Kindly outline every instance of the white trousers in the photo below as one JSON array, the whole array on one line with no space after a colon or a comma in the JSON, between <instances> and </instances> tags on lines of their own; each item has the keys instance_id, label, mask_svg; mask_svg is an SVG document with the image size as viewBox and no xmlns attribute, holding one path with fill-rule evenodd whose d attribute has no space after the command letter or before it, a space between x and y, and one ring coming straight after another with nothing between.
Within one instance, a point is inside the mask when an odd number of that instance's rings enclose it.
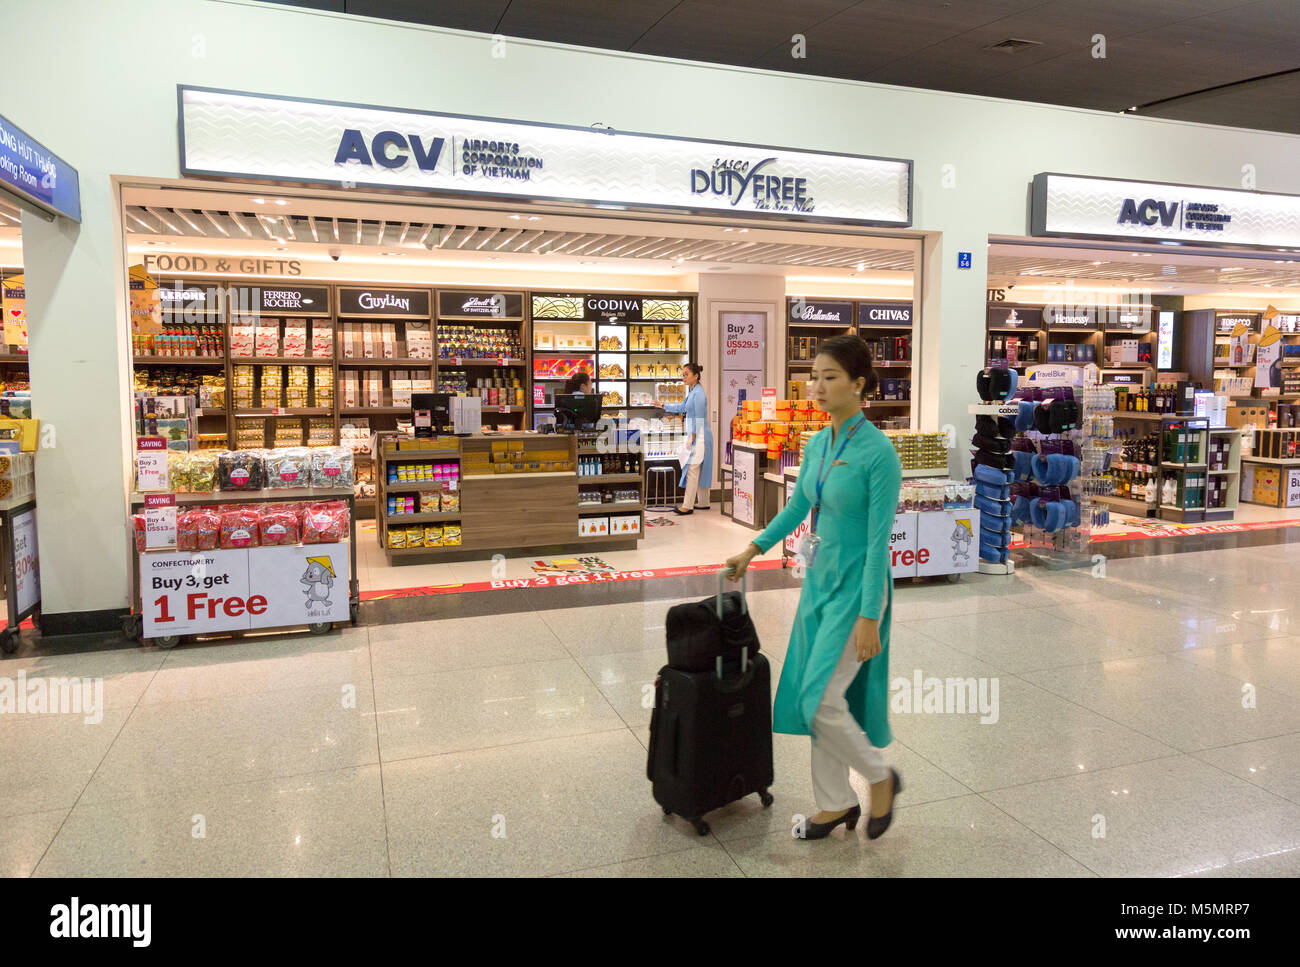
<instances>
[{"instance_id":1,"label":"white trousers","mask_svg":"<svg viewBox=\"0 0 1300 967\"><path fill-rule=\"evenodd\" d=\"M882 753L872 745L848 707L845 694L861 667L853 641L850 635L814 716L812 750L812 777L816 803L819 809L830 812L839 812L860 804L857 794L850 784L849 773L851 768L873 783L889 779L890 771Z\"/></svg>"},{"instance_id":2,"label":"white trousers","mask_svg":"<svg viewBox=\"0 0 1300 967\"><path fill-rule=\"evenodd\" d=\"M686 487L681 507L686 510L699 506L706 507L710 505L707 497L703 504L696 504L705 443L701 434L696 441L687 470Z\"/></svg>"}]
</instances>

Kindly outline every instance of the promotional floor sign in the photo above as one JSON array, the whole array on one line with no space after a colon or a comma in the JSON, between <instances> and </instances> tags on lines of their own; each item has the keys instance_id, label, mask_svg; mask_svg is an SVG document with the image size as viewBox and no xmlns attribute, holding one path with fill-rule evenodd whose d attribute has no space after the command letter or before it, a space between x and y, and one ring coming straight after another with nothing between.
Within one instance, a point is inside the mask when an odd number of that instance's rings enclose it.
<instances>
[{"instance_id":1,"label":"promotional floor sign","mask_svg":"<svg viewBox=\"0 0 1300 967\"><path fill-rule=\"evenodd\" d=\"M978 568L978 556L979 510L972 508L917 513L916 576L946 575L954 573L975 572Z\"/></svg>"},{"instance_id":2,"label":"promotional floor sign","mask_svg":"<svg viewBox=\"0 0 1300 967\"><path fill-rule=\"evenodd\" d=\"M349 620L350 551L347 543L146 554L140 556L140 585L145 637L200 634L267 627L278 627Z\"/></svg>"}]
</instances>

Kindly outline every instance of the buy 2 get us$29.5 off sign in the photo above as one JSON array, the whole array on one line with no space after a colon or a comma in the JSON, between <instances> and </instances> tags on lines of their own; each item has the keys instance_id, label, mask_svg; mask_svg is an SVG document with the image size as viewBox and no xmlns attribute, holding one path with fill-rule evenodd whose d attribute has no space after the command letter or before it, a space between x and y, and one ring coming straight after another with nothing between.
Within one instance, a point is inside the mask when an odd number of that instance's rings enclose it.
<instances>
[{"instance_id":1,"label":"buy 2 get us$29.5 off sign","mask_svg":"<svg viewBox=\"0 0 1300 967\"><path fill-rule=\"evenodd\" d=\"M350 544L344 543L185 552L146 553L140 556L140 589L145 637L199 634L342 621L350 618Z\"/></svg>"}]
</instances>

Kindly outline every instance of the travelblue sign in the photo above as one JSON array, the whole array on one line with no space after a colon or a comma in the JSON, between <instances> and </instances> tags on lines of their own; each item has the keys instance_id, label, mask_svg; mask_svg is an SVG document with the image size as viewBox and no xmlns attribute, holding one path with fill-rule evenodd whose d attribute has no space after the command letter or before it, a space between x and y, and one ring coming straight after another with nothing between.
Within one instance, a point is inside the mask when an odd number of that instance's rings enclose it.
<instances>
[{"instance_id":1,"label":"travelblue sign","mask_svg":"<svg viewBox=\"0 0 1300 967\"><path fill-rule=\"evenodd\" d=\"M61 215L78 222L81 218L78 173L74 168L0 115L0 186L19 200L50 214Z\"/></svg>"}]
</instances>

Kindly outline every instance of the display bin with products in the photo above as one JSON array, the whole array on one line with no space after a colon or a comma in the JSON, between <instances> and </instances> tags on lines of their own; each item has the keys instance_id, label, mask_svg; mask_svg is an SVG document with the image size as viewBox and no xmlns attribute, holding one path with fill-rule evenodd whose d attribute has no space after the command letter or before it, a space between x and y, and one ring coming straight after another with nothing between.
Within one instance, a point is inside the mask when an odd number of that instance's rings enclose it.
<instances>
[{"instance_id":1,"label":"display bin with products","mask_svg":"<svg viewBox=\"0 0 1300 967\"><path fill-rule=\"evenodd\" d=\"M1047 343L1041 308L1000 303L989 303L986 312L986 344L985 357L988 365L996 365L1004 362L1010 368L1022 370L1047 360Z\"/></svg>"},{"instance_id":2,"label":"display bin with products","mask_svg":"<svg viewBox=\"0 0 1300 967\"><path fill-rule=\"evenodd\" d=\"M876 391L864 404L872 421L882 429L906 429L910 427L915 345L913 329L915 310L912 302L858 302L855 307L857 333L869 346L878 379Z\"/></svg>"},{"instance_id":3,"label":"display bin with products","mask_svg":"<svg viewBox=\"0 0 1300 967\"><path fill-rule=\"evenodd\" d=\"M36 420L0 419L0 439L4 440L4 452L0 452L0 569L7 606L5 620L0 630L0 648L6 653L16 652L20 642L20 626L30 616L36 629L40 631L40 574L36 523L35 474ZM24 432L27 427L14 424L31 424L30 432Z\"/></svg>"},{"instance_id":4,"label":"display bin with products","mask_svg":"<svg viewBox=\"0 0 1300 967\"><path fill-rule=\"evenodd\" d=\"M787 386L807 381L820 344L829 338L854 332L854 306L852 302L826 298L800 296L787 299L786 307L787 313L784 373Z\"/></svg>"},{"instance_id":5,"label":"display bin with products","mask_svg":"<svg viewBox=\"0 0 1300 967\"><path fill-rule=\"evenodd\" d=\"M130 523L132 557L132 612L124 621L125 636L171 647L183 636L202 636L306 625L316 634L327 632L336 622L357 620L360 602L356 563L354 469L351 451L343 447L289 449L167 453L165 474L146 477L144 463L138 467L140 487L158 481L162 488L136 489L131 496L133 512ZM161 496L163 507L150 507Z\"/></svg>"},{"instance_id":6,"label":"display bin with products","mask_svg":"<svg viewBox=\"0 0 1300 967\"><path fill-rule=\"evenodd\" d=\"M465 290L439 290L436 295L435 354L437 361L436 379L439 392L479 397L485 424L491 416L491 425L499 430L517 430L529 425L528 328L525 312L525 295L521 292L495 293Z\"/></svg>"},{"instance_id":7,"label":"display bin with products","mask_svg":"<svg viewBox=\"0 0 1300 967\"><path fill-rule=\"evenodd\" d=\"M380 439L379 540L392 564L418 563L424 560L473 559L488 553L524 547L581 549L594 543L613 549L630 549L644 532L642 459L635 447L601 447L594 440L579 447L578 438L567 434L543 434L514 431L469 436ZM600 515L608 519L603 528L587 523L583 520Z\"/></svg>"},{"instance_id":8,"label":"display bin with products","mask_svg":"<svg viewBox=\"0 0 1300 967\"><path fill-rule=\"evenodd\" d=\"M978 571L978 545L980 530L980 510L974 507L975 487L967 482L933 477L902 480L890 543L891 572L894 580L944 576L950 582L959 581L962 574ZM812 527L810 514L783 540L781 567L800 567L799 544ZM798 482L800 466L784 468L780 503L782 507L791 499Z\"/></svg>"}]
</instances>

